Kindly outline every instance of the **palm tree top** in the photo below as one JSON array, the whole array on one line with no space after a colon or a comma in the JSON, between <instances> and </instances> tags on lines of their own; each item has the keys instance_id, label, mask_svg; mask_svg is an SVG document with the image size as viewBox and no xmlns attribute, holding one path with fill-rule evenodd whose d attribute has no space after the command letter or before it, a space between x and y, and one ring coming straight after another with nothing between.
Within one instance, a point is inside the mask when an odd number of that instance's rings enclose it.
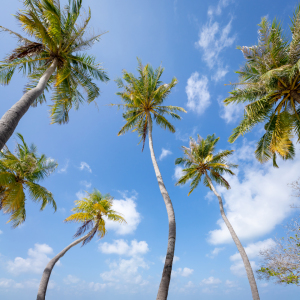
<instances>
[{"instance_id":1,"label":"palm tree top","mask_svg":"<svg viewBox=\"0 0 300 300\"><path fill-rule=\"evenodd\" d=\"M85 197L80 200L75 201L75 206L72 210L74 213L64 220L67 222L73 222L84 223L79 228L74 236L74 237L78 237L85 233L87 230L91 230L91 234L84 240L82 245L84 245L90 241L91 241L95 234L98 233L99 238L103 238L106 233L105 220L110 220L115 221L121 223L126 222L122 215L112 209L113 205L113 198L108 194L101 194L99 190L94 189L92 193L87 193L87 197Z\"/></svg>"},{"instance_id":2,"label":"palm tree top","mask_svg":"<svg viewBox=\"0 0 300 300\"><path fill-rule=\"evenodd\" d=\"M28 189L28 194L31 199L35 201L42 201L41 210L43 210L47 204L51 204L56 211L56 205L51 192L36 183L44 179L54 172L58 164L54 159L48 158L45 154L39 155L37 152L37 147L32 143L29 147L20 133L16 133L21 141L21 144L17 143L14 154L5 146L0 153L0 209L2 209L4 213L10 213L11 217L8 222L12 221L13 227L17 227L24 221L26 216L25 205L26 197L24 192L24 188Z\"/></svg>"},{"instance_id":3,"label":"palm tree top","mask_svg":"<svg viewBox=\"0 0 300 300\"><path fill-rule=\"evenodd\" d=\"M238 166L227 161L227 159L235 150L226 150L216 153L216 144L220 140L213 135L208 135L205 140L198 135L197 141L190 137L189 147L183 147L184 157L177 158L175 161L175 165L181 165L184 167L183 171L184 175L179 179L176 185L183 185L191 179L190 188L191 186L188 196L196 188L201 181L203 174L204 176L203 184L211 189L211 188L206 176L210 176L211 179L217 183L229 189L230 185L222 175L225 174L236 175L231 170L231 168L237 168Z\"/></svg>"},{"instance_id":4,"label":"palm tree top","mask_svg":"<svg viewBox=\"0 0 300 300\"><path fill-rule=\"evenodd\" d=\"M123 91L116 94L122 98L123 104L115 104L119 107L122 107L125 111L122 116L126 120L126 124L122 127L118 134L121 135L130 130L137 131L143 142L143 149L148 132L149 122L152 124L152 117L158 125L164 129L167 129L173 133L175 132L175 128L164 116L168 115L175 119L182 119L176 112L186 112L183 108L175 106L164 106L163 103L167 98L175 86L178 82L175 76L169 84L164 84L160 79L164 70L161 66L154 70L150 64L143 66L141 60L138 58L138 67L137 69L139 76L137 77L133 74L123 70L123 81L120 77L116 80L118 87L123 89Z\"/></svg>"},{"instance_id":5,"label":"palm tree top","mask_svg":"<svg viewBox=\"0 0 300 300\"><path fill-rule=\"evenodd\" d=\"M10 53L5 60L0 63L0 84L8 84L16 70L21 71L29 77L30 81L25 88L29 90L36 86L38 81L49 66L56 60L57 66L56 70L47 83L46 90L53 89L52 99L54 103L51 107L51 113L52 123L66 123L69 119L68 113L72 106L76 109L85 101L84 97L81 92L81 89L86 93L87 97L86 101L89 103L95 100L100 94L100 90L92 80L108 81L107 75L100 64L96 64L94 56L78 53L88 49L99 40L102 34L86 36L91 15L90 9L81 22L79 19L82 6L82 0L69 0L67 5L62 9L59 0L24 0L25 9L18 11L15 16L20 23L24 32L27 34L28 38L0 25L0 31L6 32L17 38L19 46ZM46 101L45 95L41 94L33 104L35 106L39 103Z\"/></svg>"},{"instance_id":6,"label":"palm tree top","mask_svg":"<svg viewBox=\"0 0 300 300\"><path fill-rule=\"evenodd\" d=\"M300 129L300 75L299 68L300 50L299 46L300 40L300 5L298 5L291 19L292 23L290 27L291 33L290 37L283 32L281 23L275 18L271 23L265 16L259 25L259 39L258 44L250 47L244 46L239 48L242 52L246 61L240 71L236 71L239 75L239 82L233 85L236 87L224 101L226 105L232 103L248 103L245 107L244 118L234 130L229 139L230 142L234 142L239 136L248 132L255 126L260 123L264 123L266 132L260 140L257 147L256 156L261 163L273 158L273 165L277 167L276 160L276 154L280 155L283 159L291 159L295 156L292 140L294 133L299 137Z\"/></svg>"}]
</instances>

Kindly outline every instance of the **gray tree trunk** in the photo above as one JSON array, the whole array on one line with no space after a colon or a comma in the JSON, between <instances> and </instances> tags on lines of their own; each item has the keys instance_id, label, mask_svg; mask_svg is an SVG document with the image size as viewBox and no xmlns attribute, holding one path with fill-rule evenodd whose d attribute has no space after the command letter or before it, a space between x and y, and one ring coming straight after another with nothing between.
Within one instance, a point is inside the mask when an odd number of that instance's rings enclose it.
<instances>
[{"instance_id":1,"label":"gray tree trunk","mask_svg":"<svg viewBox=\"0 0 300 300\"><path fill-rule=\"evenodd\" d=\"M22 117L27 111L34 101L38 97L42 94L50 77L56 69L57 65L57 60L55 59L49 68L45 72L40 79L36 87L29 91L24 94L19 101L12 106L2 117L0 120L0 150L2 149L9 139L13 133Z\"/></svg>"},{"instance_id":2,"label":"gray tree trunk","mask_svg":"<svg viewBox=\"0 0 300 300\"><path fill-rule=\"evenodd\" d=\"M175 248L176 230L175 216L173 206L170 198L163 181L156 159L153 147L152 134L152 121L149 113L148 117L149 123L148 131L149 137L149 145L151 156L152 161L157 179L159 187L161 193L166 206L168 216L169 230L167 252L164 267L160 284L156 300L165 300L167 299L171 275L173 261Z\"/></svg>"},{"instance_id":3,"label":"gray tree trunk","mask_svg":"<svg viewBox=\"0 0 300 300\"><path fill-rule=\"evenodd\" d=\"M54 257L51 259L44 270L40 283L37 296L37 300L45 300L46 293L48 284L51 274L52 271L55 265L61 257L63 257L67 251L84 240L92 234L99 224L97 223L94 227L89 233L73 242Z\"/></svg>"},{"instance_id":4,"label":"gray tree trunk","mask_svg":"<svg viewBox=\"0 0 300 300\"><path fill-rule=\"evenodd\" d=\"M226 216L224 211L222 198L221 197L217 192L213 185L211 180L207 173L206 172L206 177L212 190L217 197L219 201L219 203L221 215L227 227L228 228L233 240L234 241L241 256L245 267L252 294L252 296L253 300L260 300L255 278L253 272L253 271L246 253L241 243L232 226Z\"/></svg>"}]
</instances>

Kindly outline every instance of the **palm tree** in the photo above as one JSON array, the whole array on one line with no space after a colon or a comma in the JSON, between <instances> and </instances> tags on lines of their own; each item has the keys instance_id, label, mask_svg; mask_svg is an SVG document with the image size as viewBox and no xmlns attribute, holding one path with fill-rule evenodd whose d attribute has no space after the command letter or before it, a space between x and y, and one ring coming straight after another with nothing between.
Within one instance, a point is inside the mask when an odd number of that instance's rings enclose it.
<instances>
[{"instance_id":1,"label":"palm tree","mask_svg":"<svg viewBox=\"0 0 300 300\"><path fill-rule=\"evenodd\" d=\"M198 140L197 142L191 138L189 148L183 146L184 156L185 157L176 159L175 164L184 166L183 170L184 174L175 185L184 185L190 180L192 180L190 184L190 190L188 196L197 187L203 177L203 181L204 185L211 189L218 198L221 215L233 239L242 258L246 271L252 294L253 300L260 300L257 287L253 272L247 255L232 226L226 216L223 206L223 202L221 197L216 190L212 182L213 181L229 190L230 185L222 175L225 174L234 175L230 168L235 168L238 166L227 162L227 158L233 153L233 150L225 150L215 154L215 149L216 143L220 140L214 136L216 135L209 136L205 139L202 139L198 134Z\"/></svg>"},{"instance_id":2,"label":"palm tree","mask_svg":"<svg viewBox=\"0 0 300 300\"><path fill-rule=\"evenodd\" d=\"M69 0L69 4L62 9L59 0L24 0L25 10L20 10L15 16L25 32L32 40L28 39L13 31L0 25L0 31L6 32L17 38L19 44L0 65L0 84L8 85L16 70L21 71L29 77L30 81L26 87L26 91L19 101L10 108L3 116L0 121L0 151L14 131L20 120L30 107L46 101L44 92L53 89L51 111L52 123L67 123L69 119L69 112L73 105L76 110L83 102L92 103L100 94L99 87L91 80L96 79L106 82L108 78L101 66L95 62L95 58L85 53L81 54L78 52L87 50L100 38L101 34L84 37L92 14L90 10L80 26L79 18L83 0ZM87 95L86 100L80 90L84 91Z\"/></svg>"},{"instance_id":3,"label":"palm tree","mask_svg":"<svg viewBox=\"0 0 300 300\"><path fill-rule=\"evenodd\" d=\"M115 221L121 223L126 221L117 211L112 210L113 202L113 198L108 194L103 195L98 190L94 189L93 193L87 193L88 197L75 201L75 206L72 210L74 213L64 220L67 222L72 222L83 223L78 229L74 237L79 237L87 231L89 232L73 242L50 260L45 269L38 289L37 300L45 300L47 288L51 273L55 265L60 258L64 256L66 252L74 246L82 242L82 246L86 244L92 240L97 232L100 239L106 234L105 219Z\"/></svg>"},{"instance_id":4,"label":"palm tree","mask_svg":"<svg viewBox=\"0 0 300 300\"><path fill-rule=\"evenodd\" d=\"M250 47L239 47L247 61L238 73L239 75L239 82L235 84L235 89L229 93L232 94L224 101L226 105L230 103L250 103L245 106L244 118L234 130L228 141L233 142L240 136L251 130L257 124L264 124L264 128L265 132L258 143L256 151L256 157L261 163L273 158L273 165L277 168L276 157L278 155L284 159L292 159L295 154L294 147L292 140L294 134L300 139L300 73L299 69L300 57L300 5L298 5L292 18L291 33L291 38L285 35L279 22L275 18L271 24L265 16L259 25L259 39L258 44Z\"/></svg>"},{"instance_id":5,"label":"palm tree","mask_svg":"<svg viewBox=\"0 0 300 300\"><path fill-rule=\"evenodd\" d=\"M37 149L35 145L28 146L25 142L23 137L19 132L17 135L21 141L21 144L17 144L14 155L6 146L0 152L0 209L6 214L10 214L11 216L8 222L12 222L14 228L18 226L24 222L26 217L25 203L26 199L25 190L28 190L29 198L36 202L42 202L40 210L43 210L47 204L51 204L56 211L56 204L51 193L46 188L41 186L37 183L50 175L57 168L57 162L52 159L48 158L43 154L40 157L37 153Z\"/></svg>"},{"instance_id":6,"label":"palm tree","mask_svg":"<svg viewBox=\"0 0 300 300\"><path fill-rule=\"evenodd\" d=\"M153 165L158 183L167 211L169 223L169 231L167 253L161 280L157 296L157 300L163 300L167 299L175 247L176 229L175 216L172 203L163 181L154 153L152 135L152 123L153 119L160 127L174 133L175 129L163 115L169 115L174 118L179 120L182 118L175 112L186 112L183 108L174 106L163 106L162 104L170 93L172 88L177 84L177 80L175 76L169 84L164 84L159 80L164 70L161 66L155 70L148 64L144 67L138 58L139 67L138 68L139 77L137 79L132 73L128 73L125 69L123 72L123 78L127 85L125 85L121 79L117 79L118 87L124 90L116 94L123 99L123 104L118 104L126 111L122 114L127 123L121 129L117 135L121 135L130 130L137 131L143 143L143 150L147 134L149 137L149 146Z\"/></svg>"}]
</instances>

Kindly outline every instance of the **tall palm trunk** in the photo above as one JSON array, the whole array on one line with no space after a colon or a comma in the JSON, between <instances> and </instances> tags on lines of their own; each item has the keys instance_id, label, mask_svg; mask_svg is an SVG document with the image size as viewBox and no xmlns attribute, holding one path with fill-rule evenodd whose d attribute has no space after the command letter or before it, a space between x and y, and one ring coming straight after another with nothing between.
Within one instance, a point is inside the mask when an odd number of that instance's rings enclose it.
<instances>
[{"instance_id":1,"label":"tall palm trunk","mask_svg":"<svg viewBox=\"0 0 300 300\"><path fill-rule=\"evenodd\" d=\"M248 257L241 243L232 226L228 220L225 214L223 206L223 202L221 197L217 192L213 185L211 180L207 173L205 172L206 177L212 190L217 197L219 201L219 203L221 215L227 227L228 228L233 240L234 241L241 256L245 267L249 283L251 288L252 296L253 300L260 300L255 278L253 272L252 268L249 261Z\"/></svg>"},{"instance_id":2,"label":"tall palm trunk","mask_svg":"<svg viewBox=\"0 0 300 300\"><path fill-rule=\"evenodd\" d=\"M162 277L159 288L156 300L165 300L167 299L170 281L174 254L175 248L176 230L176 226L175 217L173 206L170 198L163 181L154 153L152 137L152 122L150 114L148 114L149 128L148 127L149 141L149 145L151 156L152 161L157 179L159 187L165 203L167 211L169 224L169 230L167 251Z\"/></svg>"},{"instance_id":3,"label":"tall palm trunk","mask_svg":"<svg viewBox=\"0 0 300 300\"><path fill-rule=\"evenodd\" d=\"M98 223L94 226L94 227L89 233L73 242L68 246L65 248L53 258L51 259L44 270L40 283L37 296L37 300L45 300L46 293L48 284L53 268L60 258L64 256L66 252L74 246L85 240L87 238L97 229Z\"/></svg>"},{"instance_id":4,"label":"tall palm trunk","mask_svg":"<svg viewBox=\"0 0 300 300\"><path fill-rule=\"evenodd\" d=\"M57 59L55 59L51 65L45 72L40 79L36 87L29 91L24 94L19 101L12 106L2 117L0 120L0 150L2 149L13 133L18 124L20 120L30 107L33 103L43 92L50 77L56 69L57 65Z\"/></svg>"}]
</instances>

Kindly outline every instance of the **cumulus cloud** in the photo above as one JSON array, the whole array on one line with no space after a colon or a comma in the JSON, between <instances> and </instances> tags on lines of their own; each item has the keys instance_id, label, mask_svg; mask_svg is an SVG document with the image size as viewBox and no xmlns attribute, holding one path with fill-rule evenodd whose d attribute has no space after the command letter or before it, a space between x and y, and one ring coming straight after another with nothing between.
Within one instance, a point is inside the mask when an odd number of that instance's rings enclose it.
<instances>
[{"instance_id":1,"label":"cumulus cloud","mask_svg":"<svg viewBox=\"0 0 300 300\"><path fill-rule=\"evenodd\" d=\"M58 173L66 173L69 165L69 160L67 160L64 166L58 170Z\"/></svg>"},{"instance_id":2,"label":"cumulus cloud","mask_svg":"<svg viewBox=\"0 0 300 300\"><path fill-rule=\"evenodd\" d=\"M8 261L7 264L7 270L11 273L18 275L18 274L30 272L31 273L35 273L39 274L42 273L45 267L50 260L49 254L50 255L54 254L53 253L53 249L49 246L46 244L36 244L35 243L34 248L30 248L28 251L28 258L17 257L12 261Z\"/></svg>"},{"instance_id":3,"label":"cumulus cloud","mask_svg":"<svg viewBox=\"0 0 300 300\"><path fill-rule=\"evenodd\" d=\"M200 115L201 114L206 110L211 103L210 98L210 94L208 90L208 78L205 76L201 76L201 78L199 78L199 74L198 72L194 72L188 80L187 82L186 91L188 99L187 106L189 109L195 112Z\"/></svg>"},{"instance_id":4,"label":"cumulus cloud","mask_svg":"<svg viewBox=\"0 0 300 300\"><path fill-rule=\"evenodd\" d=\"M166 149L162 148L162 152L160 156L159 157L160 162L162 160L169 155L173 154L172 153L171 151Z\"/></svg>"},{"instance_id":5,"label":"cumulus cloud","mask_svg":"<svg viewBox=\"0 0 300 300\"><path fill-rule=\"evenodd\" d=\"M299 204L299 199L291 196L291 191L288 184L294 181L299 177L300 159L299 152L293 161L286 161L282 163L279 169L273 167L271 163L261 164L256 160L254 155L255 145L244 140L243 146L238 149L230 160L240 165L240 170L238 176L228 177L225 176L231 185L231 189L227 190L221 187L217 187L218 191L222 194L227 216L237 234L241 240L251 239L260 237L270 232L287 217L292 213L290 206L292 204ZM219 219L217 222L219 228L209 232L209 242L213 244L220 244L232 242L230 234L223 220Z\"/></svg>"},{"instance_id":6,"label":"cumulus cloud","mask_svg":"<svg viewBox=\"0 0 300 300\"><path fill-rule=\"evenodd\" d=\"M201 282L202 285L216 285L221 283L222 281L219 279L212 276L206 279L203 279Z\"/></svg>"},{"instance_id":7,"label":"cumulus cloud","mask_svg":"<svg viewBox=\"0 0 300 300\"><path fill-rule=\"evenodd\" d=\"M130 244L122 239L118 240L114 240L114 242L110 244L106 242L99 245L99 249L102 253L109 254L116 254L120 255L133 256L145 254L149 251L148 245L145 241L141 241L139 242L136 240L132 240Z\"/></svg>"},{"instance_id":8,"label":"cumulus cloud","mask_svg":"<svg viewBox=\"0 0 300 300\"><path fill-rule=\"evenodd\" d=\"M173 178L174 179L177 181L184 175L183 168L180 166L175 166L175 168Z\"/></svg>"},{"instance_id":9,"label":"cumulus cloud","mask_svg":"<svg viewBox=\"0 0 300 300\"><path fill-rule=\"evenodd\" d=\"M172 270L172 276L176 277L177 276L187 277L191 275L194 271L195 270L186 267L184 268L179 268L176 270Z\"/></svg>"},{"instance_id":10,"label":"cumulus cloud","mask_svg":"<svg viewBox=\"0 0 300 300\"><path fill-rule=\"evenodd\" d=\"M91 173L92 173L92 170L89 165L85 162L81 162L79 169L82 170L86 170Z\"/></svg>"},{"instance_id":11,"label":"cumulus cloud","mask_svg":"<svg viewBox=\"0 0 300 300\"><path fill-rule=\"evenodd\" d=\"M106 220L106 228L109 230L114 230L117 234L122 235L131 234L136 230L138 225L141 221L141 216L139 212L137 211L136 206L136 198L137 197L133 196L129 198L124 195L123 195L125 199L117 200L115 199L113 202L113 209L119 213L123 214L122 215L125 219L127 223L122 223L122 224L108 220Z\"/></svg>"},{"instance_id":12,"label":"cumulus cloud","mask_svg":"<svg viewBox=\"0 0 300 300\"><path fill-rule=\"evenodd\" d=\"M118 261L108 262L109 268L110 270L100 274L101 278L105 281L110 282L117 284L117 283L121 282L121 284L127 284L146 285L148 282L142 278L141 274L141 270L145 269L149 269L149 265L145 261L143 257L139 256L135 256L129 259L121 259Z\"/></svg>"}]
</instances>

